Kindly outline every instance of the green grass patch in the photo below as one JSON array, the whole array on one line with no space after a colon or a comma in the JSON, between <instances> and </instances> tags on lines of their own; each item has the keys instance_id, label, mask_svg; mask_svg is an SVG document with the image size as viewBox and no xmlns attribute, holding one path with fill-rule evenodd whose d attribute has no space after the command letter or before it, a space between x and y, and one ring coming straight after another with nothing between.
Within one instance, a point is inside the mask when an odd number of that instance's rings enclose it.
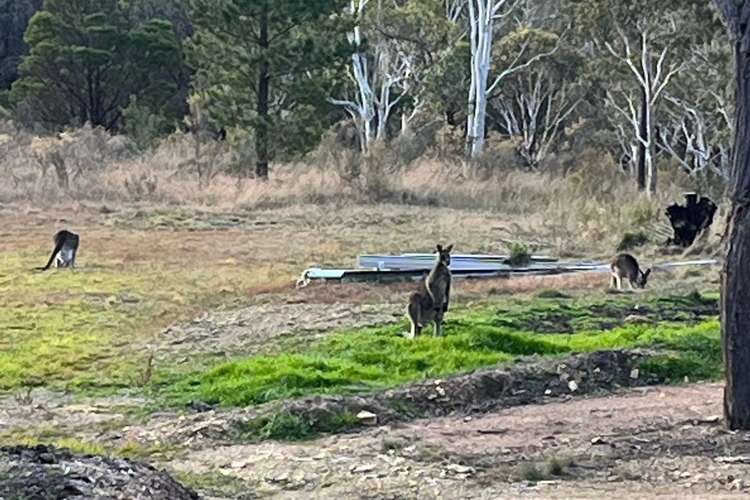
<instances>
[{"instance_id":1,"label":"green grass patch","mask_svg":"<svg viewBox=\"0 0 750 500\"><path fill-rule=\"evenodd\" d=\"M195 268L174 265L163 261L123 263L115 260L91 260L82 255L82 266L75 271L55 270L43 273L29 271L47 258L45 254L35 253L6 253L0 256L0 265L4 270L0 280L0 391L11 391L23 387L43 386L89 393L111 392L125 388L137 387L141 381L148 353L144 352L145 341L172 322L190 319L199 310L229 303L240 296L247 287L277 279L269 269L238 270L236 265L217 263Z\"/></svg>"},{"instance_id":2,"label":"green grass patch","mask_svg":"<svg viewBox=\"0 0 750 500\"><path fill-rule=\"evenodd\" d=\"M271 356L260 356L224 363L206 371L199 371L183 378L164 376L154 385L172 404L184 404L191 400L228 406L242 406L315 394L343 394L396 386L410 382L464 372L514 360L521 356L535 355L550 356L615 349L658 347L670 353L667 358L654 360L643 366L644 372L672 380L692 369L694 378L713 378L720 371L719 324L717 319L708 315L716 302L699 295L650 299L636 306L634 297L620 298L599 302L543 299L516 302L453 313L446 322L445 337L435 338L428 334L413 340L404 339L405 324L337 333L297 352ZM574 334L545 333L523 328L541 323L526 316L534 314L579 328ZM628 323L623 319L631 309L655 318L653 323ZM304 424L280 421L292 430Z\"/></svg>"},{"instance_id":3,"label":"green grass patch","mask_svg":"<svg viewBox=\"0 0 750 500\"><path fill-rule=\"evenodd\" d=\"M244 441L255 442L266 440L300 441L314 438L323 433L334 433L353 428L359 424L356 416L346 412L342 413L318 412L313 416L293 414L287 411L283 410L269 415L262 416L238 425L235 430L239 438Z\"/></svg>"},{"instance_id":4,"label":"green grass patch","mask_svg":"<svg viewBox=\"0 0 750 500\"><path fill-rule=\"evenodd\" d=\"M260 495L254 491L251 484L234 476L223 474L219 472L207 473L188 473L179 471L172 474L181 484L194 490L206 497L210 497L231 498L237 500L256 500Z\"/></svg>"}]
</instances>

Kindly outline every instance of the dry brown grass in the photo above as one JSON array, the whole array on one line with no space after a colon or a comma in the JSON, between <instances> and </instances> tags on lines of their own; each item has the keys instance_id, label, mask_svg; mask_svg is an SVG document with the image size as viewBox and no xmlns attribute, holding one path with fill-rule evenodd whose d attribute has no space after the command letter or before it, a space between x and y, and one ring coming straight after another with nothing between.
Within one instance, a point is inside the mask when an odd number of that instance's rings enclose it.
<instances>
[{"instance_id":1,"label":"dry brown grass","mask_svg":"<svg viewBox=\"0 0 750 500\"><path fill-rule=\"evenodd\" d=\"M635 189L633 180L619 171L608 158L590 152L583 154L567 176L559 169L542 173L525 171L497 162L510 161L504 149L493 156L492 151L476 166L449 157L425 155L405 165L399 155L402 148L379 146L366 158L325 143L304 162L272 165L272 180L265 182L229 174L237 169L238 158L227 145L214 143L201 148L201 162L213 162L210 178L199 178L193 137L175 133L154 150L143 154L133 152L122 140L88 128L68 132L62 139L33 137L7 123L0 126L0 172L11 181L0 184L0 203L43 208L64 205L98 205L108 210L129 207L178 207L221 212L258 211L290 208L290 217L300 216L295 207L324 206L330 214L344 214L356 207L389 204L396 206L429 207L418 215L424 218L418 238L431 238L457 222L444 220L448 212L441 212L440 220L430 216L429 206L449 209L466 224L482 222L488 243L476 250L493 250L520 241L535 251L552 252L561 256L587 255L595 258L610 253L625 231L644 230L656 241L663 239L666 222L663 214L664 206L679 198L690 182L669 172L662 172L660 192L651 200ZM460 241L461 233L447 238ZM61 169L68 181L61 180Z\"/></svg>"}]
</instances>

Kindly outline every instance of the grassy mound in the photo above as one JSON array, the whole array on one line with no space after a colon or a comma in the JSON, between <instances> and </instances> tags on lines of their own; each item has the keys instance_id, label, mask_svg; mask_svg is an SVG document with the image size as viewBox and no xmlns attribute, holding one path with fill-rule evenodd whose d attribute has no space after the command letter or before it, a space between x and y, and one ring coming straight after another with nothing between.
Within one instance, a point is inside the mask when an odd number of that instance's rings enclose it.
<instances>
[{"instance_id":1,"label":"grassy mound","mask_svg":"<svg viewBox=\"0 0 750 500\"><path fill-rule=\"evenodd\" d=\"M242 406L314 394L343 394L389 387L429 378L461 373L530 355L552 356L603 350L654 347L664 349L665 356L653 359L643 366L643 370L670 380L715 378L721 373L721 351L719 341L719 323L716 317L716 298L693 294L650 299L638 305L632 297L601 299L597 301L560 299L532 299L455 312L446 323L445 337L437 338L427 335L411 340L404 338L405 324L340 332L309 346L298 348L292 352L271 356L259 356L232 361L181 378L166 376L159 381L160 389L175 403L194 401L227 406Z\"/></svg>"}]
</instances>

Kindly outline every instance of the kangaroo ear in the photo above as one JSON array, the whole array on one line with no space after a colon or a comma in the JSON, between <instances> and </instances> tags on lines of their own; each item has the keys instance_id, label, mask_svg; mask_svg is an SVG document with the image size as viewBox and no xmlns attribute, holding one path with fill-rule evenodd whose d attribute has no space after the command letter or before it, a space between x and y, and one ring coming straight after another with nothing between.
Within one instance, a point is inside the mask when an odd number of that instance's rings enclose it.
<instances>
[{"instance_id":1,"label":"kangaroo ear","mask_svg":"<svg viewBox=\"0 0 750 500\"><path fill-rule=\"evenodd\" d=\"M644 277L648 277L650 274L652 270L650 267L649 269L648 269L643 273Z\"/></svg>"},{"instance_id":2,"label":"kangaroo ear","mask_svg":"<svg viewBox=\"0 0 750 500\"><path fill-rule=\"evenodd\" d=\"M444 250L447 250L445 251L449 253L451 252L453 248L453 244L451 244Z\"/></svg>"},{"instance_id":3,"label":"kangaroo ear","mask_svg":"<svg viewBox=\"0 0 750 500\"><path fill-rule=\"evenodd\" d=\"M441 244L437 244L436 248L438 252L442 252L443 250L443 248Z\"/></svg>"}]
</instances>

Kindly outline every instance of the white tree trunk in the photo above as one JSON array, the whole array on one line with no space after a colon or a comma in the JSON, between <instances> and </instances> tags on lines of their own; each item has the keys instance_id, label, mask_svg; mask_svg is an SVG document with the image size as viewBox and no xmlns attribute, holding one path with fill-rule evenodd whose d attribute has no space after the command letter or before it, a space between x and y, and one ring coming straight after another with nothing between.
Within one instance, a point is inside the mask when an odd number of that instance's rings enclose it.
<instances>
[{"instance_id":1,"label":"white tree trunk","mask_svg":"<svg viewBox=\"0 0 750 500\"><path fill-rule=\"evenodd\" d=\"M639 160L643 164L636 167L645 169L645 178L644 187L649 197L656 192L658 175L653 156L654 142L654 112L664 90L674 76L682 69L683 65L672 65L665 69L665 61L668 54L668 48L663 48L655 62L651 55L653 49L648 29L644 27L640 34L640 53L638 59L633 55L627 36L618 27L618 33L623 44L624 54L620 54L608 43L604 44L613 57L627 66L637 82L642 98L640 105L636 106L633 97L626 91L622 92L627 106L620 105L615 97L609 92L605 102L619 112L630 124L634 132L633 142L637 145L641 156Z\"/></svg>"},{"instance_id":2,"label":"white tree trunk","mask_svg":"<svg viewBox=\"0 0 750 500\"><path fill-rule=\"evenodd\" d=\"M374 51L371 55L365 52L361 28L358 23L347 37L355 49L349 75L356 90L354 99L329 99L332 103L343 106L353 118L362 138L361 147L363 153L367 153L374 142L386 140L388 122L395 106L410 91L410 80L413 70L413 62L410 56L398 49L396 41L382 40L374 45ZM349 7L350 13L360 19L364 16L369 0L351 0ZM370 65L370 58L374 59L374 64Z\"/></svg>"},{"instance_id":3,"label":"white tree trunk","mask_svg":"<svg viewBox=\"0 0 750 500\"><path fill-rule=\"evenodd\" d=\"M528 167L535 168L543 162L558 139L560 130L564 122L580 103L580 99L573 101L568 96L566 83L561 83L549 77L543 69L531 73L517 84L513 102L500 102L499 112L503 120L506 133L511 137L519 136L521 140L519 147L519 153Z\"/></svg>"},{"instance_id":4,"label":"white tree trunk","mask_svg":"<svg viewBox=\"0 0 750 500\"><path fill-rule=\"evenodd\" d=\"M470 0L469 4L471 35L471 54L472 88L470 89L469 118L467 136L467 149L472 160L480 157L483 151L485 140L486 117L488 80L492 54L492 48L495 16L508 0Z\"/></svg>"},{"instance_id":5,"label":"white tree trunk","mask_svg":"<svg viewBox=\"0 0 750 500\"><path fill-rule=\"evenodd\" d=\"M523 63L519 62L526 49L526 43L512 62L495 77L493 83L488 85L492 56L492 50L495 25L495 21L506 21L510 4L509 0L468 0L470 33L471 65L471 83L469 91L467 122L466 153L469 158L473 160L478 159L482 154L485 142L487 99L503 79L515 72L532 64L542 58L557 52L558 46L546 53L536 55Z\"/></svg>"}]
</instances>

